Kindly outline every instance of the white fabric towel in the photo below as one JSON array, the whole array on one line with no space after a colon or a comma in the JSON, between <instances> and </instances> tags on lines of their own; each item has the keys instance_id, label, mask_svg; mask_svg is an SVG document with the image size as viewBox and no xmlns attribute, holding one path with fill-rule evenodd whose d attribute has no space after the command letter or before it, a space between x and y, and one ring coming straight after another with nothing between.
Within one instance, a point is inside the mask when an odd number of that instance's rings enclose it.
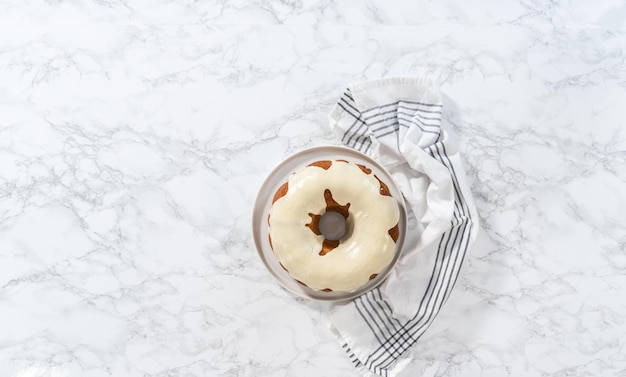
<instances>
[{"instance_id":1,"label":"white fabric towel","mask_svg":"<svg viewBox=\"0 0 626 377\"><path fill-rule=\"evenodd\" d=\"M330 125L344 144L368 155L385 167L392 175L403 193L409 214L407 236L402 257L387 280L379 287L351 301L332 305L331 310L331 328L354 364L364 376L396 376L410 361L407 350L414 345L431 324L451 292L463 263L478 233L478 216L458 153L441 127L442 103L439 91L427 80L415 78L390 78L354 84L348 88L330 114Z\"/></svg>"}]
</instances>

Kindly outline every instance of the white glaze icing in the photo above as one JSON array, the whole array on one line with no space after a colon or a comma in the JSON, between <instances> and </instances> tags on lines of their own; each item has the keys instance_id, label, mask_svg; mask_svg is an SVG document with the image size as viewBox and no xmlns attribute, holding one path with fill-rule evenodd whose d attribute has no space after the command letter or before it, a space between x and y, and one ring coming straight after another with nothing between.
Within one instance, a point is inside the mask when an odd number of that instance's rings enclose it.
<instances>
[{"instance_id":1,"label":"white glaze icing","mask_svg":"<svg viewBox=\"0 0 626 377\"><path fill-rule=\"evenodd\" d=\"M374 173L366 174L356 164L340 161L334 161L328 170L315 166L302 167L288 178L288 192L274 203L270 211L269 231L274 251L283 265L289 272L292 277L317 290L329 288L335 291L353 291L367 283L372 274L377 274L392 262L396 246L388 231L398 223L399 211L397 202L393 197L380 195L380 184ZM325 255L319 255L324 239L323 235L317 235L305 225L311 222L309 213L321 215L327 210L324 195L326 188L330 190L335 201L342 205L350 203L347 225L350 230L340 241L340 245Z\"/></svg>"}]
</instances>

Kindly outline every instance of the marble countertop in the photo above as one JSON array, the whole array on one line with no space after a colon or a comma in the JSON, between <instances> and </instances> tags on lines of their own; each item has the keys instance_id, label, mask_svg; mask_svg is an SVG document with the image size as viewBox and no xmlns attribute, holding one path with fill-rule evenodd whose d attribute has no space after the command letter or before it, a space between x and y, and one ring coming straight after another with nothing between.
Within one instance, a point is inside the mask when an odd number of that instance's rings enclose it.
<instances>
[{"instance_id":1,"label":"marble countertop","mask_svg":"<svg viewBox=\"0 0 626 377\"><path fill-rule=\"evenodd\" d=\"M6 1L0 5L0 308L0 376L359 376L328 329L327 304L296 299L277 285L258 258L251 236L251 212L256 192L271 169L287 155L310 146L340 143L328 129L328 113L348 83L391 76L423 76L439 81L444 98L444 123L462 152L487 242L472 251L451 297L431 329L414 348L415 357L402 375L441 376L624 376L626 369L626 6L620 2L481 2L444 1L437 5L420 2L251 1L219 2L164 1L151 3L110 0L87 2Z\"/></svg>"}]
</instances>

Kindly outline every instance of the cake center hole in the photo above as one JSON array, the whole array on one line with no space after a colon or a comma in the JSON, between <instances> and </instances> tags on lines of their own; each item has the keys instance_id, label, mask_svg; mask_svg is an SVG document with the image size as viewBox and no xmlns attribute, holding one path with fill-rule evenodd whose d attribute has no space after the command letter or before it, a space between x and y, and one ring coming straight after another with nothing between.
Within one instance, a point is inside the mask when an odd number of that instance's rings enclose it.
<instances>
[{"instance_id":1,"label":"cake center hole","mask_svg":"<svg viewBox=\"0 0 626 377\"><path fill-rule=\"evenodd\" d=\"M321 234L328 240L334 241L341 239L345 235L346 231L346 219L340 213L333 211L326 211L321 217L319 223L319 229Z\"/></svg>"}]
</instances>

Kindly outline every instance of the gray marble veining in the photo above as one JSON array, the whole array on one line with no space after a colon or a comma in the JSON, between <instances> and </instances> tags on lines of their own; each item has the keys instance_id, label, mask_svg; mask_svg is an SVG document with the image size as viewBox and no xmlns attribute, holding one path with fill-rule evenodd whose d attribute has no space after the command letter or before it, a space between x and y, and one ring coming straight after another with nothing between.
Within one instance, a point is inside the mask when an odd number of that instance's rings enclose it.
<instances>
[{"instance_id":1,"label":"gray marble veining","mask_svg":"<svg viewBox=\"0 0 626 377\"><path fill-rule=\"evenodd\" d=\"M456 140L463 155L485 234L466 264L452 296L432 328L414 348L405 375L444 376L561 375L618 376L626 374L626 140L626 6L619 2L558 3L486 2L478 5L448 0L437 5L420 2L238 1L137 3L107 0L90 2L3 1L0 5L0 322L0 376L358 376L329 331L326 305L293 298L275 283L258 258L250 235L251 210L258 187L275 164L288 154L313 145L339 144L327 127L327 114L348 83L391 76L429 76L440 83L444 99L444 125Z\"/></svg>"}]
</instances>

